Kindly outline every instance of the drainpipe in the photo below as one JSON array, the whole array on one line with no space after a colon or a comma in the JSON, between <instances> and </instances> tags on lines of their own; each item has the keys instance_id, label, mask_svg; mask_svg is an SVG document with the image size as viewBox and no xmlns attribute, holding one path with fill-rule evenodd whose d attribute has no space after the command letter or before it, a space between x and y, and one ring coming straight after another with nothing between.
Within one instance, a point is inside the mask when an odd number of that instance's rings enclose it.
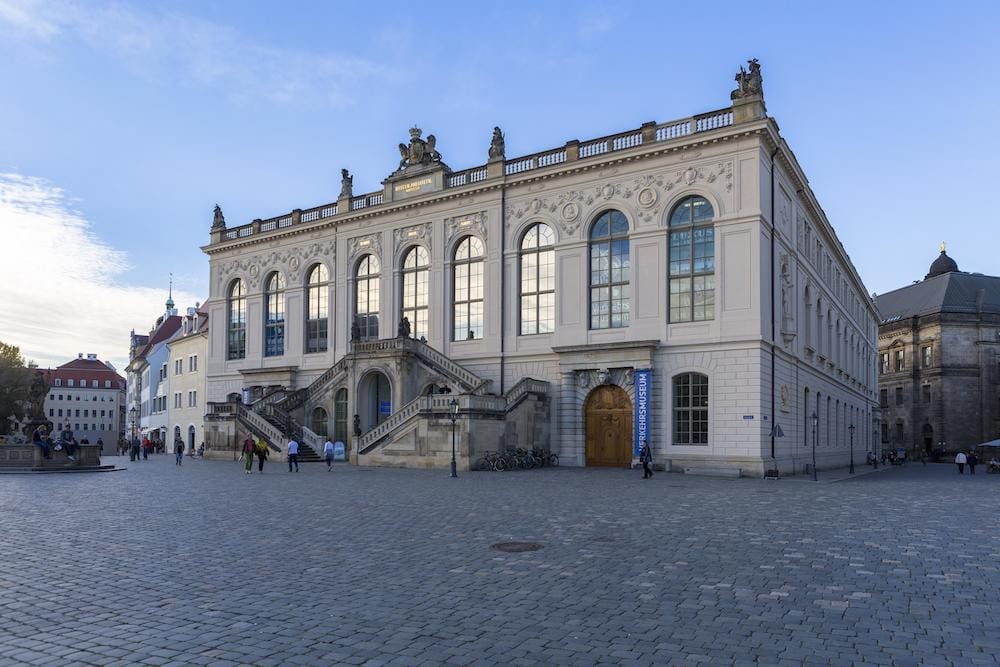
<instances>
[{"instance_id":1,"label":"drainpipe","mask_svg":"<svg viewBox=\"0 0 1000 667\"><path fill-rule=\"evenodd\" d=\"M505 392L505 342L506 310L505 306L507 285L505 277L505 246L506 212L505 200L506 192L506 185L504 181L501 186L500 241L500 252L501 256L500 269L500 284L501 288L500 301L500 388L499 395L503 396Z\"/></svg>"},{"instance_id":2,"label":"drainpipe","mask_svg":"<svg viewBox=\"0 0 1000 667\"><path fill-rule=\"evenodd\" d=\"M775 157L779 149L776 147L770 157L770 179L771 183L770 220L771 225L770 244L770 282L771 334L771 354L770 367L771 389L771 403L770 410L772 423L770 436L771 458L775 459L775 426L776 422L775 411L776 400L775 369L776 365L775 354L776 341L775 310L775 283L774 279L775 259L775 235L776 231L775 216Z\"/></svg>"}]
</instances>

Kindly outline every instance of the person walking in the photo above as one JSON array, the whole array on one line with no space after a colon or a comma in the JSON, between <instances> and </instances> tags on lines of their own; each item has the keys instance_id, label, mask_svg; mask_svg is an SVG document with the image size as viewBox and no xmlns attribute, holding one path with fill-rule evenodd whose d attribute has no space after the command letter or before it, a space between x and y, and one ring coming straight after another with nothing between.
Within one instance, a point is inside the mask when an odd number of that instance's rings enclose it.
<instances>
[{"instance_id":1,"label":"person walking","mask_svg":"<svg viewBox=\"0 0 1000 667\"><path fill-rule=\"evenodd\" d=\"M258 472L262 474L263 472L264 464L269 456L268 445L262 437L259 437L256 444L255 453L257 457L258 465Z\"/></svg>"},{"instance_id":2,"label":"person walking","mask_svg":"<svg viewBox=\"0 0 1000 667\"><path fill-rule=\"evenodd\" d=\"M252 438L248 435L243 444L242 453L242 457L245 468L245 474L252 474L252 467L255 444Z\"/></svg>"},{"instance_id":3,"label":"person walking","mask_svg":"<svg viewBox=\"0 0 1000 667\"><path fill-rule=\"evenodd\" d=\"M298 444L294 437L289 440L287 447L288 463L289 472L292 472L293 463L295 467L295 472L298 472Z\"/></svg>"},{"instance_id":4,"label":"person walking","mask_svg":"<svg viewBox=\"0 0 1000 667\"><path fill-rule=\"evenodd\" d=\"M130 451L130 461L136 461L140 460L140 448L141 444L138 437L134 437L131 444Z\"/></svg>"},{"instance_id":5,"label":"person walking","mask_svg":"<svg viewBox=\"0 0 1000 667\"><path fill-rule=\"evenodd\" d=\"M334 445L328 438L324 445L324 457L326 461L328 469L328 472L332 470L332 465L334 458Z\"/></svg>"},{"instance_id":6,"label":"person walking","mask_svg":"<svg viewBox=\"0 0 1000 667\"><path fill-rule=\"evenodd\" d=\"M643 479L647 479L652 477L653 473L650 467L651 457L651 453L647 441L643 440L642 443L639 455L639 459L642 464L644 473L643 475Z\"/></svg>"},{"instance_id":7,"label":"person walking","mask_svg":"<svg viewBox=\"0 0 1000 667\"><path fill-rule=\"evenodd\" d=\"M979 463L978 458L974 452L971 452L966 456L971 476L975 474L975 466Z\"/></svg>"},{"instance_id":8,"label":"person walking","mask_svg":"<svg viewBox=\"0 0 1000 667\"><path fill-rule=\"evenodd\" d=\"M182 465L183 456L184 454L185 446L182 440L178 438L175 441L175 465L179 466Z\"/></svg>"},{"instance_id":9,"label":"person walking","mask_svg":"<svg viewBox=\"0 0 1000 667\"><path fill-rule=\"evenodd\" d=\"M955 462L958 466L959 474L964 474L964 467L967 461L966 455L962 452L959 452L955 458Z\"/></svg>"}]
</instances>

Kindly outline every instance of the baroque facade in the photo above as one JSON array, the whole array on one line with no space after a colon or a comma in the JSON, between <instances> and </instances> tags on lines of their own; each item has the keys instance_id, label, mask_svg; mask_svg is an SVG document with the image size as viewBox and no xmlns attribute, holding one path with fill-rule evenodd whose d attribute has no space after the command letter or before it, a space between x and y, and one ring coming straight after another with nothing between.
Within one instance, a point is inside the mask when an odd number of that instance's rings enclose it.
<instances>
[{"instance_id":1,"label":"baroque facade","mask_svg":"<svg viewBox=\"0 0 1000 667\"><path fill-rule=\"evenodd\" d=\"M958 265L946 252L944 244L923 280L877 297L876 303L882 318L879 327L879 399L881 406L880 442L884 448L906 448L912 455L954 454L1000 436L1000 277L959 271Z\"/></svg>"},{"instance_id":2,"label":"baroque facade","mask_svg":"<svg viewBox=\"0 0 1000 667\"><path fill-rule=\"evenodd\" d=\"M354 196L352 175L345 169L337 202L233 227L217 206L207 252L210 262L208 367L206 441L216 451L231 448L243 429L263 435L278 446L289 431L316 445L328 434L346 443L353 462L423 466L444 465L450 456L448 435L454 415L459 433L459 466L468 466L485 450L539 446L556 451L562 464L630 466L641 438L648 438L656 464L675 470L725 470L760 476L768 469L800 472L812 459L811 416L816 412L819 467L847 464L849 425L857 427L858 448L869 446L873 432L875 311L865 289L764 103L759 65L752 60L749 71L741 69L730 107L699 115L508 159L501 130L495 127L484 165L455 172L443 162L436 137L414 127L399 148L400 162L377 192Z\"/></svg>"}]
</instances>

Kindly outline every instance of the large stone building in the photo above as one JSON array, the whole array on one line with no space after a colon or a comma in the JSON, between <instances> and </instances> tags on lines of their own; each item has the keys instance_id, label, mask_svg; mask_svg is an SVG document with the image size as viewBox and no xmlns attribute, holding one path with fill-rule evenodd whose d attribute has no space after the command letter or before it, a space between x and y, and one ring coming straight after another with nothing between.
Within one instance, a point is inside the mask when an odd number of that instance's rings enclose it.
<instances>
[{"instance_id":1,"label":"large stone building","mask_svg":"<svg viewBox=\"0 0 1000 667\"><path fill-rule=\"evenodd\" d=\"M950 454L1000 436L1000 278L961 271L942 245L941 250L923 280L877 297L876 302L881 318L879 329L879 395L882 415L880 439L883 447L900 448L929 455L936 451Z\"/></svg>"},{"instance_id":2,"label":"large stone building","mask_svg":"<svg viewBox=\"0 0 1000 667\"><path fill-rule=\"evenodd\" d=\"M124 436L125 424L125 381L110 363L100 361L95 353L84 356L81 352L78 358L57 367L49 375L50 389L44 404L44 413L52 423L56 435L67 424L78 441L85 438L93 445L101 438L108 454L113 451L119 439Z\"/></svg>"},{"instance_id":3,"label":"large stone building","mask_svg":"<svg viewBox=\"0 0 1000 667\"><path fill-rule=\"evenodd\" d=\"M306 443L317 443L328 433L346 442L353 461L391 465L442 466L449 460L452 415L459 433L459 466L465 467L484 450L543 445L559 453L562 464L627 466L634 461L639 441L648 437L656 463L675 470L726 469L756 476L771 468L802 471L816 442L819 467L847 464L852 424L859 449L872 444L876 310L773 118L766 116L759 65L739 73L731 106L665 123L651 122L627 131L508 159L501 130L495 128L485 164L454 171L443 162L444 143L414 127L399 148L399 163L377 192L354 195L352 175L343 169L340 197L332 203L228 228L218 206L209 243L210 273L208 373L209 416L205 434L211 448L229 449L245 428L280 444L286 431L300 431Z\"/></svg>"}]
</instances>

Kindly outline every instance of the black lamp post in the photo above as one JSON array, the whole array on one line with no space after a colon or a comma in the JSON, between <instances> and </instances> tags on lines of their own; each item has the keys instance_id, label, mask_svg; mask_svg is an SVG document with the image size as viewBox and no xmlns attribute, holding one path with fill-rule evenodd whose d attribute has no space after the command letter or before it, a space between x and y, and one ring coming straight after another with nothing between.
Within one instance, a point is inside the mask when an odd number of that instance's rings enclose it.
<instances>
[{"instance_id":1,"label":"black lamp post","mask_svg":"<svg viewBox=\"0 0 1000 667\"><path fill-rule=\"evenodd\" d=\"M456 447L456 421L458 412L459 404L457 400L453 398L449 403L450 409L450 416L452 427L452 447L451 470L451 478L457 478Z\"/></svg>"},{"instance_id":2,"label":"black lamp post","mask_svg":"<svg viewBox=\"0 0 1000 667\"><path fill-rule=\"evenodd\" d=\"M855 474L854 462L853 457L853 438L855 429L855 425L851 424L848 428L850 436L850 463L849 474Z\"/></svg>"},{"instance_id":3,"label":"black lamp post","mask_svg":"<svg viewBox=\"0 0 1000 667\"><path fill-rule=\"evenodd\" d=\"M130 418L131 424L132 437L129 443L130 448L131 447L136 437L136 409L133 405L129 411Z\"/></svg>"},{"instance_id":4,"label":"black lamp post","mask_svg":"<svg viewBox=\"0 0 1000 667\"><path fill-rule=\"evenodd\" d=\"M816 466L816 449L818 433L818 423L819 419L815 411L811 416L813 431L812 463L812 467L813 481L818 481Z\"/></svg>"}]
</instances>

